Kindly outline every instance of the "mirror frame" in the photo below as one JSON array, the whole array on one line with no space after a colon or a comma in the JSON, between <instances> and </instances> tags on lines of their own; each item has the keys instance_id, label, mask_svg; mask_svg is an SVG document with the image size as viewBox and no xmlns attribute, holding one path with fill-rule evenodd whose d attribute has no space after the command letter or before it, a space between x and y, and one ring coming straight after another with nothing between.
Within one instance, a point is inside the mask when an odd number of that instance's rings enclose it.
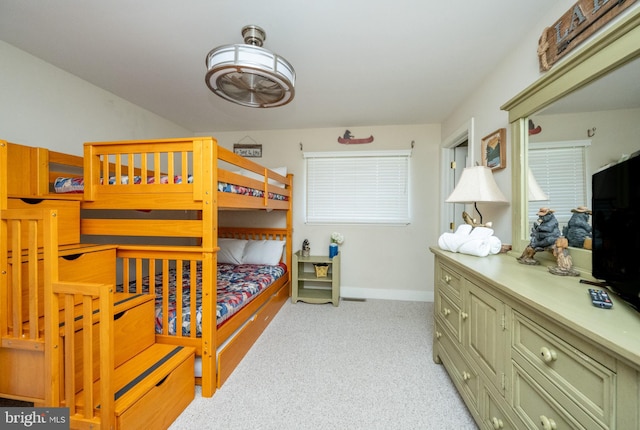
<instances>
[{"instance_id":1,"label":"mirror frame","mask_svg":"<svg viewBox=\"0 0 640 430\"><path fill-rule=\"evenodd\" d=\"M535 82L502 106L501 109L508 111L511 127L512 205L512 239L513 253L519 255L530 242L530 230L527 218L526 166L528 162L528 117L570 93L587 85L613 70L635 59L640 57L640 7L636 7L628 14L586 43L573 55L557 65ZM591 275L591 252L573 247L571 253L574 267L585 274Z\"/></svg>"}]
</instances>

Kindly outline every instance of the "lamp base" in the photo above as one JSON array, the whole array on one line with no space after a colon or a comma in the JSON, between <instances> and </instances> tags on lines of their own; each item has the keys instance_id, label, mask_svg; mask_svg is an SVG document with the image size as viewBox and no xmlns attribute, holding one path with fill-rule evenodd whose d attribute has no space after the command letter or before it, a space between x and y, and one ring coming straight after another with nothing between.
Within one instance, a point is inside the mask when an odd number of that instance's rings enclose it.
<instances>
[{"instance_id":1,"label":"lamp base","mask_svg":"<svg viewBox=\"0 0 640 430\"><path fill-rule=\"evenodd\" d=\"M463 219L465 223L470 225L473 227L492 227L492 222L487 222L486 224L478 223L465 211L463 211L462 216Z\"/></svg>"}]
</instances>

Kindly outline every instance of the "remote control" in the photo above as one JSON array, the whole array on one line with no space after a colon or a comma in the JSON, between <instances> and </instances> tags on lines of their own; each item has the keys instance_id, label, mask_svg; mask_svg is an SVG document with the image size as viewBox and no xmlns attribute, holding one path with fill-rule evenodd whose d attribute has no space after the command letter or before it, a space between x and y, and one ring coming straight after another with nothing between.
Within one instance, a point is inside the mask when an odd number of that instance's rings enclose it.
<instances>
[{"instance_id":1,"label":"remote control","mask_svg":"<svg viewBox=\"0 0 640 430\"><path fill-rule=\"evenodd\" d=\"M592 303L594 306L606 309L609 309L614 305L610 299L608 293L603 290L598 290L589 288L589 292L591 297Z\"/></svg>"}]
</instances>

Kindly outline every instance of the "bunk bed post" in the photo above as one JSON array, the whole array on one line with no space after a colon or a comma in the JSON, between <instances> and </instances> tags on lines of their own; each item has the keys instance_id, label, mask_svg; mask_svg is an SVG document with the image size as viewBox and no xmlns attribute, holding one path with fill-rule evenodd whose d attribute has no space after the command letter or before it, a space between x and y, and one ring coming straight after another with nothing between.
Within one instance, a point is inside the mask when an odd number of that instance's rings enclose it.
<instances>
[{"instance_id":1,"label":"bunk bed post","mask_svg":"<svg viewBox=\"0 0 640 430\"><path fill-rule=\"evenodd\" d=\"M99 159L94 153L94 146L85 144L84 147L84 174L85 178L84 185L84 201L94 201L95 199L96 188L93 184L93 178L99 178L99 170L100 166Z\"/></svg>"},{"instance_id":2,"label":"bunk bed post","mask_svg":"<svg viewBox=\"0 0 640 430\"><path fill-rule=\"evenodd\" d=\"M289 185L289 192L288 209L286 215L286 229L287 233L286 242L287 270L289 281L289 296L291 295L292 267L292 263L293 245L292 241L293 223L293 174L289 173L287 177Z\"/></svg>"},{"instance_id":3,"label":"bunk bed post","mask_svg":"<svg viewBox=\"0 0 640 430\"><path fill-rule=\"evenodd\" d=\"M47 149L37 147L35 151L36 168L35 191L36 195L45 195L49 193L49 179L48 175L49 169L49 152Z\"/></svg>"},{"instance_id":4,"label":"bunk bed post","mask_svg":"<svg viewBox=\"0 0 640 430\"><path fill-rule=\"evenodd\" d=\"M202 366L202 397L212 397L217 383L216 372L216 316L217 294L216 268L217 264L217 235L218 231L217 194L217 150L218 146L216 140L212 138L203 138L197 145L194 141L194 168L202 169L203 182L201 188L203 204L202 208L202 248L203 252L202 267L202 298L203 320L210 322L202 325L202 352L201 356ZM200 162L196 162L197 152L200 152Z\"/></svg>"},{"instance_id":5,"label":"bunk bed post","mask_svg":"<svg viewBox=\"0 0 640 430\"><path fill-rule=\"evenodd\" d=\"M8 164L7 163L7 158L8 146L6 141L0 139L0 172L2 172L2 176L4 179L7 175ZM4 210L7 209L8 201L8 189L6 180L2 180L0 183L0 210ZM1 243L5 243L4 241Z\"/></svg>"},{"instance_id":6,"label":"bunk bed post","mask_svg":"<svg viewBox=\"0 0 640 430\"><path fill-rule=\"evenodd\" d=\"M45 367L45 405L56 407L60 405L60 360L61 348L57 332L59 324L59 303L57 295L54 295L52 287L54 282L58 281L58 227L56 210L42 210L42 229L44 261L44 289L45 329L44 333L45 343L44 357Z\"/></svg>"}]
</instances>

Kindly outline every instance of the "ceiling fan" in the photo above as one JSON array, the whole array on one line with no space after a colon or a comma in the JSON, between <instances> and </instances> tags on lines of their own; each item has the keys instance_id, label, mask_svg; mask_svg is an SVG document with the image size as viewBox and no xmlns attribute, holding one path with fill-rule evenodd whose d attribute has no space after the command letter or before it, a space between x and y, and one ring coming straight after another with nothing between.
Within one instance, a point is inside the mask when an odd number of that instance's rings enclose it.
<instances>
[{"instance_id":1,"label":"ceiling fan","mask_svg":"<svg viewBox=\"0 0 640 430\"><path fill-rule=\"evenodd\" d=\"M218 47L209 52L206 58L207 72L205 81L208 87L217 95L229 101L248 107L266 108L282 106L292 101L294 96L295 71L292 65L282 57L262 48L263 43L266 38L266 32L261 28L255 25L243 26L242 33L245 44L226 45Z\"/></svg>"}]
</instances>

